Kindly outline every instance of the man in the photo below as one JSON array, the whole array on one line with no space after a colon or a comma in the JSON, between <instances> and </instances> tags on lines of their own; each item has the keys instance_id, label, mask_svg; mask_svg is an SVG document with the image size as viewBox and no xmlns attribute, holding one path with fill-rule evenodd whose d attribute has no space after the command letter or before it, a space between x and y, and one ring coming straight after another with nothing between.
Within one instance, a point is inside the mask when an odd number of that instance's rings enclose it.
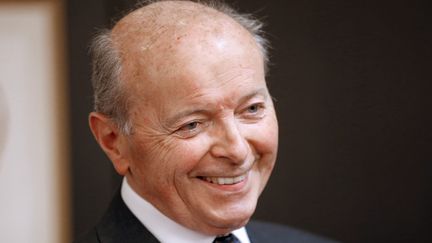
<instances>
[{"instance_id":1,"label":"man","mask_svg":"<svg viewBox=\"0 0 432 243\"><path fill-rule=\"evenodd\" d=\"M116 171L124 177L120 194L115 197L110 207L98 226L79 242L290 242L317 242L323 239L280 226L261 223L248 223L255 209L258 198L265 186L276 160L278 137L278 126L272 100L265 83L266 51L265 40L260 34L260 23L223 5L198 3L187 1L156 1L139 8L122 18L111 30L101 34L95 39L92 49L94 63L93 80L95 91L95 111L89 115L90 127L97 141L112 162Z\"/></svg>"}]
</instances>

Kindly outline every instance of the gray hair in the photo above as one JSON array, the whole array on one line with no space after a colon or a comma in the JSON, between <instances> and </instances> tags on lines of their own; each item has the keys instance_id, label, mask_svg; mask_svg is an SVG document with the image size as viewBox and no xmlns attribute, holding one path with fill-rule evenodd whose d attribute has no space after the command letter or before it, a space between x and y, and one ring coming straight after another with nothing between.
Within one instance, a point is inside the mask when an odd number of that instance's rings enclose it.
<instances>
[{"instance_id":1,"label":"gray hair","mask_svg":"<svg viewBox=\"0 0 432 243\"><path fill-rule=\"evenodd\" d=\"M128 96L126 88L122 87L121 76L122 65L119 52L114 46L111 34L111 29L106 29L96 34L91 43L90 52L92 63L92 83L94 91L94 110L110 117L114 123L122 133L127 135L132 133L132 126L128 112ZM262 22L254 17L250 14L241 14L231 7L221 1L209 0L192 1L216 10L230 17L238 23L252 35L262 54L264 59L264 68L267 73L268 67L268 47L269 49L268 41L264 35ZM148 0L138 3L134 10L156 2L164 1L166 0Z\"/></svg>"}]
</instances>

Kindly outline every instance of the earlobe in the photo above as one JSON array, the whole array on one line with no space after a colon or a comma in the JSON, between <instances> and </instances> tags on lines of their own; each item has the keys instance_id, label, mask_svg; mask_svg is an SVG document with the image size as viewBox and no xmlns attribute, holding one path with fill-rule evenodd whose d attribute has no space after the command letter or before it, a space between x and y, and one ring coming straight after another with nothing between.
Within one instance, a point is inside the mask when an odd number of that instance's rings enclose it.
<instances>
[{"instance_id":1,"label":"earlobe","mask_svg":"<svg viewBox=\"0 0 432 243\"><path fill-rule=\"evenodd\" d=\"M89 116L89 125L92 132L95 138L100 146L112 162L115 169L120 175L126 175L128 170L129 166L128 160L126 156L126 151L123 136L119 131L117 127L110 118L100 113L96 112L91 112Z\"/></svg>"}]
</instances>

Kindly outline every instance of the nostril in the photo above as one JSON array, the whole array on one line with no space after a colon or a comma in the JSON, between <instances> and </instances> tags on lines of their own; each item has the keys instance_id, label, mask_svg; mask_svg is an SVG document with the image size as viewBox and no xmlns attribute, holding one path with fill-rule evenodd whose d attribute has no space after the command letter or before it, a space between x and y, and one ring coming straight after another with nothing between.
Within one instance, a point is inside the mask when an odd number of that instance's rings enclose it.
<instances>
[{"instance_id":1,"label":"nostril","mask_svg":"<svg viewBox=\"0 0 432 243\"><path fill-rule=\"evenodd\" d=\"M229 118L223 120L215 126L213 132L212 137L214 142L211 148L211 153L214 157L219 158L224 158L229 160L233 163L243 163L247 157L249 146L247 140L243 136L241 132L235 119L227 119Z\"/></svg>"},{"instance_id":2,"label":"nostril","mask_svg":"<svg viewBox=\"0 0 432 243\"><path fill-rule=\"evenodd\" d=\"M233 163L244 163L247 157L248 153L248 145L244 142L234 144L230 143L223 143L215 144L211 149L211 153L214 157L219 158L224 158L228 160Z\"/></svg>"}]
</instances>

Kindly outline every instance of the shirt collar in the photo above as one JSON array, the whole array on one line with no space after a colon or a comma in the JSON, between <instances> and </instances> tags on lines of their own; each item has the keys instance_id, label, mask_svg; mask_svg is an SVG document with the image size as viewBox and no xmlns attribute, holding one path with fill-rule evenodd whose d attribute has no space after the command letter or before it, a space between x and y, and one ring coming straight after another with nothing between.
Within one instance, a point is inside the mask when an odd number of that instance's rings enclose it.
<instances>
[{"instance_id":1,"label":"shirt collar","mask_svg":"<svg viewBox=\"0 0 432 243\"><path fill-rule=\"evenodd\" d=\"M126 177L124 177L121 189L121 195L126 205L130 210L147 229L162 243L187 243L191 242L198 243L212 243L216 236L209 236L189 229L177 223L166 216L159 211L151 204L138 195L130 186L127 182ZM232 232L242 243L250 243L247 233L244 227L243 227Z\"/></svg>"}]
</instances>

